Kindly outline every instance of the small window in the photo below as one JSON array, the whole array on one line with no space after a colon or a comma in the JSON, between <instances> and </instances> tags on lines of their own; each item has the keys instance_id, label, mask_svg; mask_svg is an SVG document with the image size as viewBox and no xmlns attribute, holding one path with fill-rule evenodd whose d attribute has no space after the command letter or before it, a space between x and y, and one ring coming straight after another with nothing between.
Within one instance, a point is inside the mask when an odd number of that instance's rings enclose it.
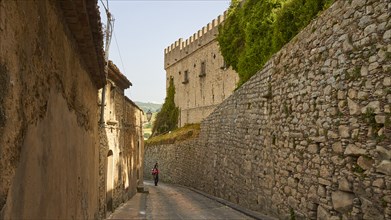
<instances>
[{"instance_id":1,"label":"small window","mask_svg":"<svg viewBox=\"0 0 391 220\"><path fill-rule=\"evenodd\" d=\"M184 82L183 80L182 84L187 84L189 81L188 74L188 70L187 70L185 71L184 72Z\"/></svg>"},{"instance_id":2,"label":"small window","mask_svg":"<svg viewBox=\"0 0 391 220\"><path fill-rule=\"evenodd\" d=\"M204 60L202 63L201 61L201 70L199 76L199 77L203 77L206 76L206 64Z\"/></svg>"}]
</instances>

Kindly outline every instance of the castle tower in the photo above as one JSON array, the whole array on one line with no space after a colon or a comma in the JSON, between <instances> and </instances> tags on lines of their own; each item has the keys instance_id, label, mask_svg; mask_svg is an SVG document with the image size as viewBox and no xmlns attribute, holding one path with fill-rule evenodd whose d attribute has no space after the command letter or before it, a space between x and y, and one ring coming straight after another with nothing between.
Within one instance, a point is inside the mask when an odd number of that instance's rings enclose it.
<instances>
[{"instance_id":1,"label":"castle tower","mask_svg":"<svg viewBox=\"0 0 391 220\"><path fill-rule=\"evenodd\" d=\"M231 95L238 81L238 74L230 68L226 68L224 60L220 52L219 46L216 38L218 34L218 27L224 20L226 16L226 11L211 22L185 40L181 38L165 49L164 54L164 67L166 71L166 87L168 87L170 78L173 78L176 91L175 98L175 103L180 109L180 113L178 125L180 127L190 123L199 123L206 117L226 98Z\"/></svg>"}]
</instances>

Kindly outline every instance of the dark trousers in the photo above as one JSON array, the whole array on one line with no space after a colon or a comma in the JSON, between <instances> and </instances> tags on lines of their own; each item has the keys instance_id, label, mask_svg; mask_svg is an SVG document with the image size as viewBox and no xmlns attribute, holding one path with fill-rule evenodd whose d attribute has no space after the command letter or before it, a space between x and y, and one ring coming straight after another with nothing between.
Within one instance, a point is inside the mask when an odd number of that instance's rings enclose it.
<instances>
[{"instance_id":1,"label":"dark trousers","mask_svg":"<svg viewBox=\"0 0 391 220\"><path fill-rule=\"evenodd\" d=\"M159 178L158 174L155 174L154 176L154 180L155 186L157 186L159 179Z\"/></svg>"}]
</instances>

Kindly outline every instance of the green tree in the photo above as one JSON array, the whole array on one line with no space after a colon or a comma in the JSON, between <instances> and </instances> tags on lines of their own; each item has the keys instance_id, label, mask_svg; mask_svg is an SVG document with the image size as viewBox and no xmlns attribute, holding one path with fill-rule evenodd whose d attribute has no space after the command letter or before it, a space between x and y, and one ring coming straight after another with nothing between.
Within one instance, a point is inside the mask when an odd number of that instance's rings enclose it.
<instances>
[{"instance_id":1,"label":"green tree","mask_svg":"<svg viewBox=\"0 0 391 220\"><path fill-rule=\"evenodd\" d=\"M157 114L155 122L153 124L152 132L152 136L158 136L158 135L166 133L173 130L177 128L179 112L179 108L177 107L176 107L174 99L175 95L175 88L174 83L172 78L171 78L169 83L169 87L167 88L167 92L166 96L165 101L160 112Z\"/></svg>"},{"instance_id":2,"label":"green tree","mask_svg":"<svg viewBox=\"0 0 391 220\"><path fill-rule=\"evenodd\" d=\"M227 17L223 25L219 26L219 34L217 38L220 46L220 49L226 63L234 69L239 75L239 87L258 71L270 58L275 53L279 50L307 25L322 10L330 6L333 0L247 0L240 2L237 0L232 0Z\"/></svg>"}]
</instances>

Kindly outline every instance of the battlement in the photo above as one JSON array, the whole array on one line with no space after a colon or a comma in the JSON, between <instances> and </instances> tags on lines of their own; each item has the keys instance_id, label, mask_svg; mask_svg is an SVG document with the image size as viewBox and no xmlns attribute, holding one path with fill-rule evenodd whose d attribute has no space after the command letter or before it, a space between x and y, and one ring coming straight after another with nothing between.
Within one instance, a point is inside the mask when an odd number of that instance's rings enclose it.
<instances>
[{"instance_id":1,"label":"battlement","mask_svg":"<svg viewBox=\"0 0 391 220\"><path fill-rule=\"evenodd\" d=\"M201 29L185 40L181 38L176 41L169 46L164 50L164 65L165 69L192 53L202 46L207 44L215 39L218 33L218 27L225 19L227 15L227 10L221 15L214 19L209 23Z\"/></svg>"}]
</instances>

